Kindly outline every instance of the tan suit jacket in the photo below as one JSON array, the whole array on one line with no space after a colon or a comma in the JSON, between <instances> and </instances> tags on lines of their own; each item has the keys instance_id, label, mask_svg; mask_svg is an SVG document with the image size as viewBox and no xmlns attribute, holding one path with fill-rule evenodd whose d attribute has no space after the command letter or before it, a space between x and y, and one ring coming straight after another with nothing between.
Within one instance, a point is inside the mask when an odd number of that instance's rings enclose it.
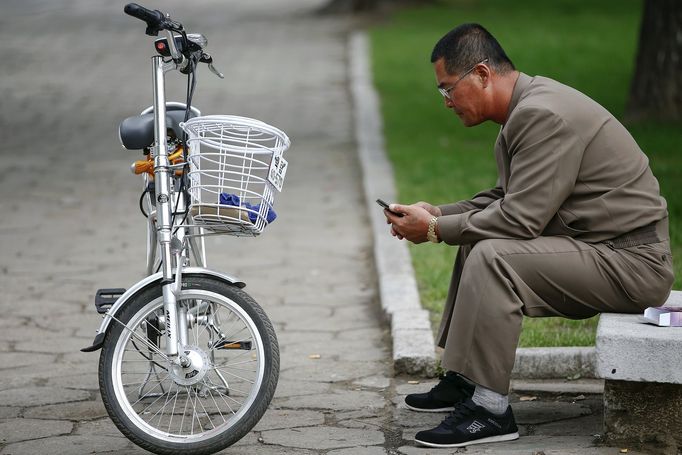
<instances>
[{"instance_id":1,"label":"tan suit jacket","mask_svg":"<svg viewBox=\"0 0 682 455\"><path fill-rule=\"evenodd\" d=\"M524 314L533 317L556 316L582 319L603 312L639 313L648 306L660 306L668 296L674 279L668 232L666 203L644 155L631 136L615 118L595 102L577 91L550 79L520 74L513 91L507 123L500 130L495 147L499 176L497 187L477 195L473 199L440 207L444 215L438 218L439 234L448 244L460 244L439 332L438 343L444 350L442 361L443 368L460 373L479 384L503 394L507 393Z\"/></svg>"},{"instance_id":2,"label":"tan suit jacket","mask_svg":"<svg viewBox=\"0 0 682 455\"><path fill-rule=\"evenodd\" d=\"M477 194L471 200L440 206L443 215L438 220L439 235L447 244L468 244L490 238L529 239L544 236L568 236L591 244L614 238L667 217L666 201L661 197L658 182L650 170L647 158L630 134L617 119L592 99L574 89L545 77L532 77L521 73L515 85L506 124L502 126L495 145L495 154L499 176L496 188Z\"/></svg>"}]
</instances>

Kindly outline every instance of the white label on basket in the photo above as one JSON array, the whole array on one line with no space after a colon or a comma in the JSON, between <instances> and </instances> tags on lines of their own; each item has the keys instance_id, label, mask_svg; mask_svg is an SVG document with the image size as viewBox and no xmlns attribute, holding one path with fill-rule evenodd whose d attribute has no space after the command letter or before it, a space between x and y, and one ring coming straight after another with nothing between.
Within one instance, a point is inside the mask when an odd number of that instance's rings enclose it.
<instances>
[{"instance_id":1,"label":"white label on basket","mask_svg":"<svg viewBox=\"0 0 682 455\"><path fill-rule=\"evenodd\" d=\"M274 155L272 159L268 176L268 180L272 183L279 192L281 192L288 164L282 155Z\"/></svg>"}]
</instances>

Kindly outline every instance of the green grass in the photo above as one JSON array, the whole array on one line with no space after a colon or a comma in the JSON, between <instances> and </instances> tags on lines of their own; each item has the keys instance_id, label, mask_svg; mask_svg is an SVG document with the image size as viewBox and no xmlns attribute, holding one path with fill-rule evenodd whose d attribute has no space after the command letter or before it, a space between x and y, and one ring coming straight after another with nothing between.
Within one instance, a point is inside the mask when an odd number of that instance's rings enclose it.
<instances>
[{"instance_id":1,"label":"green grass","mask_svg":"<svg viewBox=\"0 0 682 455\"><path fill-rule=\"evenodd\" d=\"M442 99L437 91L430 55L434 43L455 25L465 22L480 22L495 35L519 70L528 74L548 76L579 89L622 119L634 64L642 6L640 1L600 1L572 0L507 2L502 0L450 0L431 6L399 11L370 32L372 45L374 81L380 93L388 153L394 166L400 202L408 203L424 200L434 203L445 203L468 198L479 191L495 185L496 169L492 148L499 126L490 122L473 128L464 128L453 114L444 108ZM648 156L669 205L674 256L679 257L682 252L682 237L679 221L682 217L682 199L675 185L682 181L682 129L678 125L649 124L629 125L630 130ZM441 244L410 246L423 305L432 312L434 322L438 321L447 291L456 249ZM592 345L597 318L582 321L544 318L525 319L521 346ZM676 288L680 287L682 260L676 263Z\"/></svg>"}]
</instances>

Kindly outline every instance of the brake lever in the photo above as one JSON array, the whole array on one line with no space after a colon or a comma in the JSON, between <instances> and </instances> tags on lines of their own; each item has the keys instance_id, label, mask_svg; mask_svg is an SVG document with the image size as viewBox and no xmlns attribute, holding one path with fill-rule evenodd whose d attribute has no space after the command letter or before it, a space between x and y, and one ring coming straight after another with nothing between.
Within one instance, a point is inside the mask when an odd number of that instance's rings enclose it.
<instances>
[{"instance_id":1,"label":"brake lever","mask_svg":"<svg viewBox=\"0 0 682 455\"><path fill-rule=\"evenodd\" d=\"M210 54L204 53L202 53L200 60L200 62L208 64L209 70L217 76L222 79L224 79L224 74L215 68L213 64L213 60Z\"/></svg>"},{"instance_id":2,"label":"brake lever","mask_svg":"<svg viewBox=\"0 0 682 455\"><path fill-rule=\"evenodd\" d=\"M224 79L224 74L222 73L213 66L213 63L209 63L208 66L210 71L220 78L223 79Z\"/></svg>"}]
</instances>

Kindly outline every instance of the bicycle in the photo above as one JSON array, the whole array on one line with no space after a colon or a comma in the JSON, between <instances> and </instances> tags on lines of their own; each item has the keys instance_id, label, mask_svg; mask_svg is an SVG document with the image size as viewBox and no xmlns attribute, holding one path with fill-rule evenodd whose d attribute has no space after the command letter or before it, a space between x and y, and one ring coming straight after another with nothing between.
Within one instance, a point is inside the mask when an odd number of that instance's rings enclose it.
<instances>
[{"instance_id":1,"label":"bicycle","mask_svg":"<svg viewBox=\"0 0 682 455\"><path fill-rule=\"evenodd\" d=\"M104 317L92 345L81 350L87 353L101 349L98 370L100 392L108 414L120 431L138 446L159 454L209 454L230 446L247 434L261 418L275 393L279 372L279 351L275 330L262 308L243 290L245 282L207 267L204 238L209 235L258 236L276 216L273 208L275 191L281 191L288 164L282 155L291 143L284 132L257 120L234 116L204 116L191 104L198 64L205 63L216 76L224 77L213 65L213 58L204 50L208 40L201 34L190 34L167 14L131 3L124 7L124 12L145 22L147 36L166 35L155 40L156 55L152 56L154 104L139 115L125 119L118 128L123 148L143 151L147 158L133 163L132 171L143 176L144 186L139 205L147 220L147 277L127 289L99 289L95 295L95 307ZM188 76L186 103L165 101L165 74L176 70Z\"/></svg>"}]
</instances>

